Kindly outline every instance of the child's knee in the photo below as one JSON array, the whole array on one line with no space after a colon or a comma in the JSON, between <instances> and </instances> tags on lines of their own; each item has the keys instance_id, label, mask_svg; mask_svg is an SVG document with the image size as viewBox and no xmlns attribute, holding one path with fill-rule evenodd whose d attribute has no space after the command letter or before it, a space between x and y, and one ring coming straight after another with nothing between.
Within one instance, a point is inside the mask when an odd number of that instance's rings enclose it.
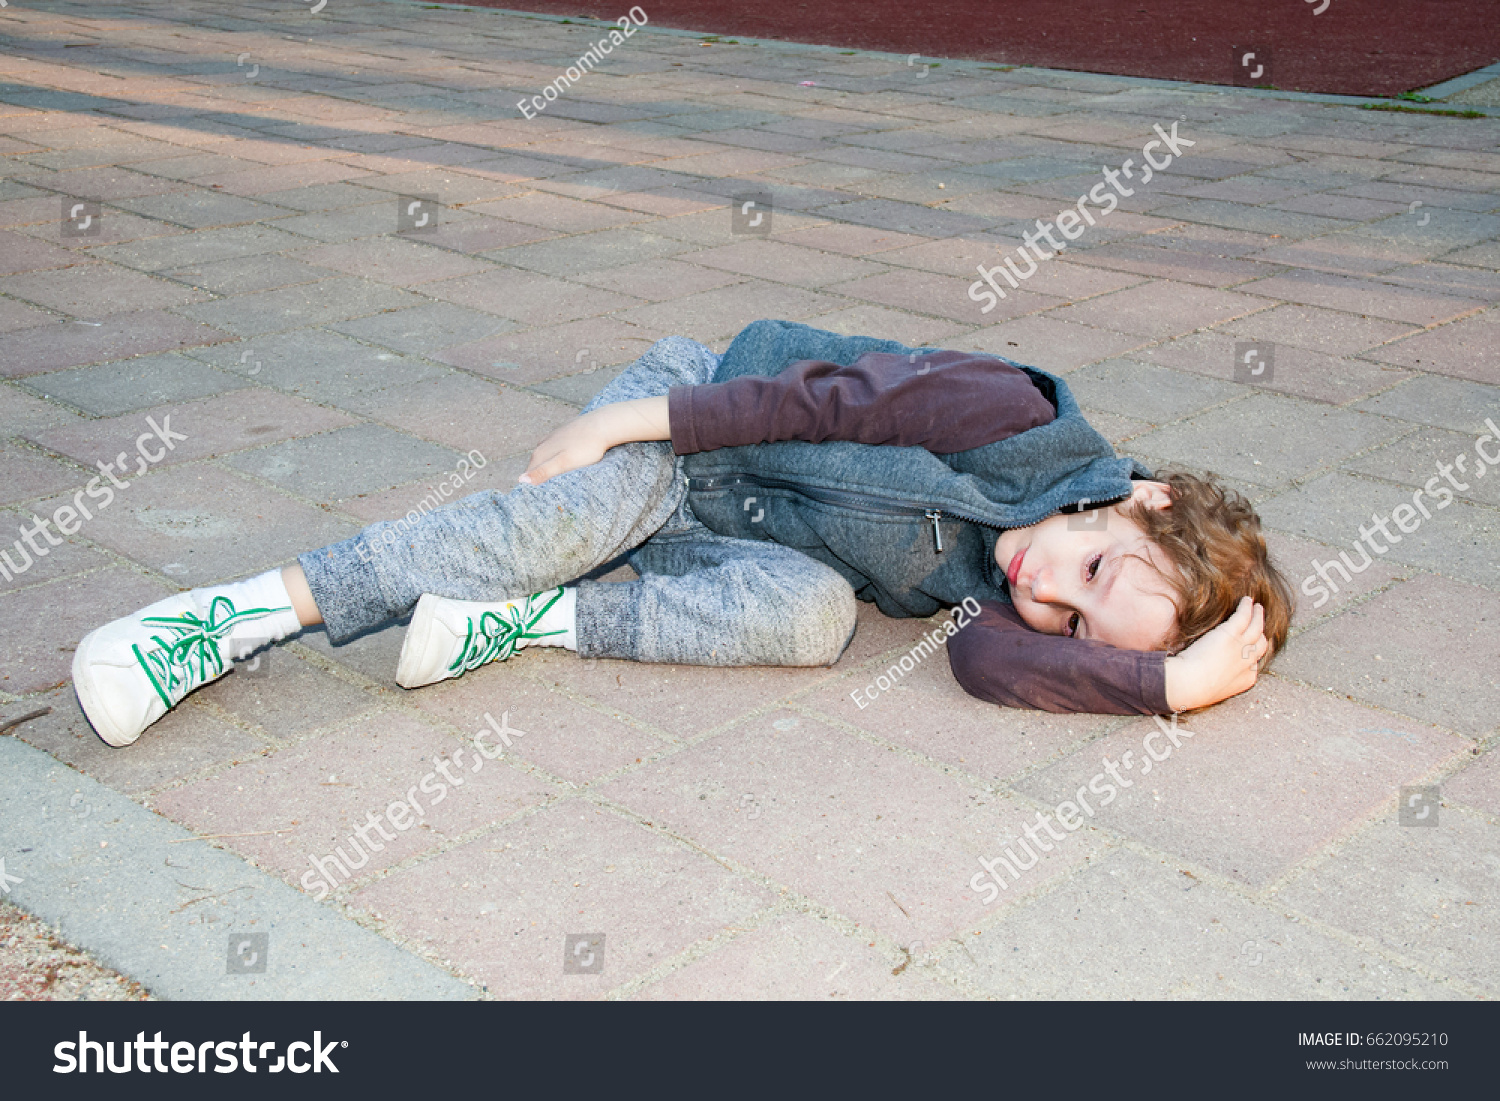
<instances>
[{"instance_id":1,"label":"child's knee","mask_svg":"<svg viewBox=\"0 0 1500 1101\"><path fill-rule=\"evenodd\" d=\"M853 637L857 616L857 602L850 584L832 568L821 567L816 578L809 580L803 600L798 603L796 613L797 665L832 665L840 658Z\"/></svg>"}]
</instances>

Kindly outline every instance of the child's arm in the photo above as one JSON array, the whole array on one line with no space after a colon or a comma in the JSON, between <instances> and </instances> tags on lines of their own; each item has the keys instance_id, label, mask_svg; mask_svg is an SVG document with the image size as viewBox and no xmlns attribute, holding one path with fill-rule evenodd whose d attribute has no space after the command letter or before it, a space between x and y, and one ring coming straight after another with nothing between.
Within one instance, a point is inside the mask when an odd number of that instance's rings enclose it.
<instances>
[{"instance_id":1,"label":"child's arm","mask_svg":"<svg viewBox=\"0 0 1500 1101\"><path fill-rule=\"evenodd\" d=\"M877 445L917 446L941 455L982 446L1052 421L1057 412L1024 372L991 356L938 351L913 358L889 353L868 353L846 367L822 361L797 362L773 377L743 376L723 383L672 387L669 395L605 405L564 425L539 445L522 480L536 485L562 472L598 461L610 447L636 441L671 440L678 455L727 447L792 440L811 442L839 440Z\"/></svg>"},{"instance_id":2,"label":"child's arm","mask_svg":"<svg viewBox=\"0 0 1500 1101\"><path fill-rule=\"evenodd\" d=\"M1229 619L1176 656L1155 652L1122 650L1095 642L1039 633L1029 628L1011 606L982 601L980 615L948 642L950 666L961 686L972 695L1000 705L1068 713L1146 714L1191 710L1215 703L1253 687L1268 644L1263 633L1263 610L1247 597Z\"/></svg>"}]
</instances>

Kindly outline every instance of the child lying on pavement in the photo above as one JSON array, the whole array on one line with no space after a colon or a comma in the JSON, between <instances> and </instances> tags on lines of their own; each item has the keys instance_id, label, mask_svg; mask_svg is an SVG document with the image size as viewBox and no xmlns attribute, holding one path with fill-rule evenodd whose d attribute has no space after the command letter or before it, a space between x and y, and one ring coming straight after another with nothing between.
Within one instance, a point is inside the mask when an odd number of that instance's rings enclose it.
<instances>
[{"instance_id":1,"label":"child lying on pavement","mask_svg":"<svg viewBox=\"0 0 1500 1101\"><path fill-rule=\"evenodd\" d=\"M73 677L83 711L106 743L126 746L191 691L228 671L231 660L321 622L335 643L411 613L395 680L410 689L453 677L532 645L566 646L584 656L709 665L832 665L853 639L856 596L891 616L927 616L972 596L983 612L948 643L954 674L969 693L1002 704L1051 710L1144 713L1202 707L1248 689L1287 637L1291 591L1270 562L1254 511L1209 481L1178 473L1161 479L1115 452L1085 421L1063 379L983 354L923 349L769 320L745 328L722 356L687 338L662 339L536 449L522 485L506 495L488 491L366 530L257 577L182 592L89 633L76 650ZM627 552L640 578L619 584L576 579Z\"/></svg>"}]
</instances>

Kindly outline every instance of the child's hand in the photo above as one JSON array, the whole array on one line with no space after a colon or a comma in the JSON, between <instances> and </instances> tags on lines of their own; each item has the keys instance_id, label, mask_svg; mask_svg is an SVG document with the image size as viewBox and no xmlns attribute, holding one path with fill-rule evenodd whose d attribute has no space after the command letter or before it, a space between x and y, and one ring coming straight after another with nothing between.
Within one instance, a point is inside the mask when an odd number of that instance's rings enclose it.
<instances>
[{"instance_id":1,"label":"child's hand","mask_svg":"<svg viewBox=\"0 0 1500 1101\"><path fill-rule=\"evenodd\" d=\"M1257 682L1260 661L1270 645L1263 632L1264 608L1246 596L1229 618L1177 655L1166 659L1166 693L1169 706L1176 712L1210 705L1248 690Z\"/></svg>"},{"instance_id":2,"label":"child's hand","mask_svg":"<svg viewBox=\"0 0 1500 1101\"><path fill-rule=\"evenodd\" d=\"M542 441L534 451L528 469L519 479L522 483L537 485L559 474L598 462L611 447L627 443L670 439L669 410L667 396L659 396L603 405L564 424Z\"/></svg>"},{"instance_id":3,"label":"child's hand","mask_svg":"<svg viewBox=\"0 0 1500 1101\"><path fill-rule=\"evenodd\" d=\"M575 418L556 429L543 440L533 452L527 471L518 479L523 483L538 485L559 474L598 462L614 441L607 436L608 423L597 415L596 411Z\"/></svg>"}]
</instances>

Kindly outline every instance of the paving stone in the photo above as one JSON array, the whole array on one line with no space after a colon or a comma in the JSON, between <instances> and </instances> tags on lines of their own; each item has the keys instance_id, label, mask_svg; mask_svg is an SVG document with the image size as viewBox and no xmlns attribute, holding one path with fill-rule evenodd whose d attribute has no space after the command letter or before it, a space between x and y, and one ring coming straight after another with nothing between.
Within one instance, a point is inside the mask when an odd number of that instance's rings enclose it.
<instances>
[{"instance_id":1,"label":"paving stone","mask_svg":"<svg viewBox=\"0 0 1500 1101\"><path fill-rule=\"evenodd\" d=\"M1132 243L1115 243L1088 250L1073 257L1077 262L1136 274L1217 288L1228 287L1269 274L1270 270L1265 263L1205 255L1196 252L1154 247Z\"/></svg>"},{"instance_id":2,"label":"paving stone","mask_svg":"<svg viewBox=\"0 0 1500 1101\"><path fill-rule=\"evenodd\" d=\"M216 343L228 339L228 333L156 310L107 315L101 324L90 325L61 321L16 331L6 336L7 358L0 362L0 373L16 377L136 355L175 350Z\"/></svg>"},{"instance_id":3,"label":"paving stone","mask_svg":"<svg viewBox=\"0 0 1500 1101\"><path fill-rule=\"evenodd\" d=\"M1313 621L1336 613L1352 602L1390 585L1393 581L1411 576L1412 570L1397 563L1379 559L1358 573L1352 573L1347 584L1339 573L1330 571L1337 581L1337 590L1321 585L1315 574L1316 565L1338 559L1340 547L1269 529L1265 534L1272 560L1291 586L1295 609L1292 622L1293 631L1307 628ZM1357 554L1351 557L1356 565L1362 559Z\"/></svg>"},{"instance_id":4,"label":"paving stone","mask_svg":"<svg viewBox=\"0 0 1500 1101\"><path fill-rule=\"evenodd\" d=\"M1481 735L1495 728L1500 709L1500 684L1495 676L1496 619L1500 614L1500 595L1444 578L1422 575L1396 585L1378 596L1306 631L1282 661L1281 668L1289 676L1471 735Z\"/></svg>"},{"instance_id":5,"label":"paving stone","mask_svg":"<svg viewBox=\"0 0 1500 1101\"><path fill-rule=\"evenodd\" d=\"M316 267L288 257L276 255L257 255L211 262L161 271L162 276L210 291L219 295L246 294L330 278L334 274L325 268Z\"/></svg>"},{"instance_id":6,"label":"paving stone","mask_svg":"<svg viewBox=\"0 0 1500 1101\"><path fill-rule=\"evenodd\" d=\"M283 251L304 243L303 239L270 226L250 225L211 229L103 247L93 250L93 256L145 272L155 272L240 257Z\"/></svg>"},{"instance_id":7,"label":"paving stone","mask_svg":"<svg viewBox=\"0 0 1500 1101\"><path fill-rule=\"evenodd\" d=\"M116 790L135 795L166 786L211 768L258 756L266 749L266 742L194 706L182 706L165 715L124 752L101 741L84 716L71 683L35 700L53 712L16 730L23 739L83 773ZM48 807L51 813L87 816L95 812L91 804L82 802Z\"/></svg>"},{"instance_id":8,"label":"paving stone","mask_svg":"<svg viewBox=\"0 0 1500 1101\"><path fill-rule=\"evenodd\" d=\"M1295 271L1261 280L1241 288L1254 294L1282 300L1430 327L1460 317L1483 306L1482 302L1321 272Z\"/></svg>"},{"instance_id":9,"label":"paving stone","mask_svg":"<svg viewBox=\"0 0 1500 1101\"><path fill-rule=\"evenodd\" d=\"M596 273L629 264L655 262L663 258L688 251L690 247L683 242L629 228L601 230L535 244L526 244L485 252L485 258L511 266L555 276L577 276Z\"/></svg>"},{"instance_id":10,"label":"paving stone","mask_svg":"<svg viewBox=\"0 0 1500 1101\"><path fill-rule=\"evenodd\" d=\"M1474 454L1475 432L1451 432L1439 429L1423 428L1393 443L1365 454L1344 464L1346 470L1414 487L1423 487L1440 474L1439 463L1453 464L1460 455L1466 458L1463 470L1453 469L1453 474L1467 489L1448 487L1457 497L1476 502L1500 506L1500 479L1483 479L1477 472L1487 469L1485 462ZM1500 448L1494 445L1495 435L1483 432L1480 424L1480 436L1489 435L1491 442L1487 449L1500 462ZM1437 485L1448 485L1440 477Z\"/></svg>"},{"instance_id":11,"label":"paving stone","mask_svg":"<svg viewBox=\"0 0 1500 1101\"><path fill-rule=\"evenodd\" d=\"M599 364L613 365L635 361L661 336L652 330L610 317L598 317L522 332L509 333L445 349L432 358L511 383L526 384L570 374L597 372Z\"/></svg>"},{"instance_id":12,"label":"paving stone","mask_svg":"<svg viewBox=\"0 0 1500 1101\"><path fill-rule=\"evenodd\" d=\"M243 576L286 563L296 554L352 536L357 526L213 466L195 465L158 471L118 491L110 507L97 509L85 529L89 539L162 573L186 587ZM121 615L133 608L126 608L111 615ZM134 607L150 602L140 599Z\"/></svg>"},{"instance_id":13,"label":"paving stone","mask_svg":"<svg viewBox=\"0 0 1500 1101\"><path fill-rule=\"evenodd\" d=\"M456 968L506 997L599 998L615 987L657 967L695 943L748 920L771 902L771 893L666 836L575 800L513 823L425 863L384 879L355 895L354 904L381 917L383 925L452 961ZM589 962L600 970L585 974L563 972L566 936L604 933L603 956Z\"/></svg>"},{"instance_id":14,"label":"paving stone","mask_svg":"<svg viewBox=\"0 0 1500 1101\"><path fill-rule=\"evenodd\" d=\"M88 467L105 462L115 467L120 478L128 478L156 466L169 466L268 444L297 436L339 428L351 422L349 417L276 392L258 388L232 392L190 402L179 402L37 433L35 441ZM153 423L161 426L162 433L156 433ZM172 437L169 448L163 434Z\"/></svg>"},{"instance_id":15,"label":"paving stone","mask_svg":"<svg viewBox=\"0 0 1500 1101\"><path fill-rule=\"evenodd\" d=\"M869 335L896 340L911 347L933 347L954 346L967 331L964 326L951 322L872 305L860 305L817 316L816 327L845 335Z\"/></svg>"},{"instance_id":16,"label":"paving stone","mask_svg":"<svg viewBox=\"0 0 1500 1101\"><path fill-rule=\"evenodd\" d=\"M953 211L936 210L915 204L875 199L852 202L844 202L818 208L817 214L834 221L929 237L947 237L990 229L992 224L987 220Z\"/></svg>"},{"instance_id":17,"label":"paving stone","mask_svg":"<svg viewBox=\"0 0 1500 1101\"><path fill-rule=\"evenodd\" d=\"M1396 363L1430 372L1492 384L1500 384L1500 355L1497 351L1496 334L1500 324L1500 314L1482 314L1431 330L1367 352L1367 357L1388 363Z\"/></svg>"},{"instance_id":18,"label":"paving stone","mask_svg":"<svg viewBox=\"0 0 1500 1101\"><path fill-rule=\"evenodd\" d=\"M868 275L880 275L888 270L880 265L843 256L831 255L781 242L750 240L738 244L689 253L679 257L686 262L778 282L808 287L819 287Z\"/></svg>"},{"instance_id":19,"label":"paving stone","mask_svg":"<svg viewBox=\"0 0 1500 1101\"><path fill-rule=\"evenodd\" d=\"M283 331L305 325L314 325L408 307L422 302L416 295L366 279L334 278L311 284L287 287L181 308L183 313L240 336L254 336Z\"/></svg>"},{"instance_id":20,"label":"paving stone","mask_svg":"<svg viewBox=\"0 0 1500 1101\"><path fill-rule=\"evenodd\" d=\"M870 946L866 935L839 933L825 921L804 913L774 916L761 927L744 934L645 988L636 997L641 1000L722 1000L729 999L826 1001L830 999L854 999L862 1001L923 1000L953 997L929 976L925 948L918 945L910 960L892 967L890 961Z\"/></svg>"},{"instance_id":21,"label":"paving stone","mask_svg":"<svg viewBox=\"0 0 1500 1101\"><path fill-rule=\"evenodd\" d=\"M5 384L0 389L0 437L27 436L56 426L76 423L81 419L78 414L58 404L42 400L22 390L15 385Z\"/></svg>"},{"instance_id":22,"label":"paving stone","mask_svg":"<svg viewBox=\"0 0 1500 1101\"><path fill-rule=\"evenodd\" d=\"M40 326L59 319L55 314L12 300L0 300L0 333Z\"/></svg>"},{"instance_id":23,"label":"paving stone","mask_svg":"<svg viewBox=\"0 0 1500 1101\"><path fill-rule=\"evenodd\" d=\"M1500 535L1495 529L1493 509L1477 507L1457 499L1449 501L1435 494L1415 494L1410 490L1339 473L1324 476L1260 505L1262 517L1283 530L1314 537L1342 548L1359 543L1361 527L1375 532L1372 547L1384 547L1391 560L1421 569L1438 571L1481 585L1500 588ZM1378 518L1385 517L1388 530L1394 512L1402 505L1419 501L1433 511L1432 520L1401 514L1407 522L1422 521L1414 533L1401 534L1391 529L1401 542L1390 542L1376 531ZM1358 563L1363 557L1356 548L1352 558Z\"/></svg>"},{"instance_id":24,"label":"paving stone","mask_svg":"<svg viewBox=\"0 0 1500 1101\"><path fill-rule=\"evenodd\" d=\"M284 644L260 650L240 663L235 673L200 689L192 698L195 706L210 705L278 740L298 741L343 724L383 705L375 694L355 687L315 666L297 653L297 648Z\"/></svg>"},{"instance_id":25,"label":"paving stone","mask_svg":"<svg viewBox=\"0 0 1500 1101\"><path fill-rule=\"evenodd\" d=\"M12 275L16 273L66 267L79 262L79 257L68 250L51 245L44 241L20 233L4 232L0 234L0 275Z\"/></svg>"},{"instance_id":26,"label":"paving stone","mask_svg":"<svg viewBox=\"0 0 1500 1101\"><path fill-rule=\"evenodd\" d=\"M948 953L941 967L999 999L1223 999L1326 1000L1451 999L1454 992L1294 920L1277 908L1260 906L1185 874L1170 861L1155 861L1119 849L1003 923L962 941L966 951Z\"/></svg>"},{"instance_id":27,"label":"paving stone","mask_svg":"<svg viewBox=\"0 0 1500 1101\"><path fill-rule=\"evenodd\" d=\"M1347 356L1370 349L1414 332L1410 326L1336 311L1293 305L1283 305L1223 324L1216 331L1232 334L1244 340L1261 340L1291 345L1335 356Z\"/></svg>"},{"instance_id":28,"label":"paving stone","mask_svg":"<svg viewBox=\"0 0 1500 1101\"><path fill-rule=\"evenodd\" d=\"M1082 407L1088 410L1108 411L1152 423L1163 423L1181 418L1242 394L1242 388L1226 383L1156 367L1128 359L1110 359L1069 374L1068 383Z\"/></svg>"},{"instance_id":29,"label":"paving stone","mask_svg":"<svg viewBox=\"0 0 1500 1101\"><path fill-rule=\"evenodd\" d=\"M275 387L325 404L344 405L358 394L448 374L446 370L429 361L386 351L359 343L341 335L320 330L299 330L275 334L199 352L193 356L222 368L253 378L256 383Z\"/></svg>"},{"instance_id":30,"label":"paving stone","mask_svg":"<svg viewBox=\"0 0 1500 1101\"><path fill-rule=\"evenodd\" d=\"M83 635L94 628L164 597L168 593L158 584L130 570L115 566L78 578L69 578L0 593L0 642L4 655L0 689L16 696L53 688L68 681L74 648ZM99 526L98 519L87 529L91 538Z\"/></svg>"},{"instance_id":31,"label":"paving stone","mask_svg":"<svg viewBox=\"0 0 1500 1101\"><path fill-rule=\"evenodd\" d=\"M7 475L4 485L0 490L0 504L10 504L42 497L87 480L79 471L30 447L16 443L0 443L0 462Z\"/></svg>"},{"instance_id":32,"label":"paving stone","mask_svg":"<svg viewBox=\"0 0 1500 1101\"><path fill-rule=\"evenodd\" d=\"M1252 313L1264 307L1263 302L1245 295L1187 285L1152 283L1123 290L1083 303L1051 311L1051 317L1056 320L1081 323L1160 339L1188 332Z\"/></svg>"},{"instance_id":33,"label":"paving stone","mask_svg":"<svg viewBox=\"0 0 1500 1101\"><path fill-rule=\"evenodd\" d=\"M228 226L259 222L285 215L284 211L269 204L209 190L200 190L116 200L113 205L122 207L135 213L191 229Z\"/></svg>"},{"instance_id":34,"label":"paving stone","mask_svg":"<svg viewBox=\"0 0 1500 1101\"><path fill-rule=\"evenodd\" d=\"M1197 199L1164 206L1155 211L1160 217L1258 233L1277 234L1286 238L1303 238L1343 228L1346 223L1338 219L1305 214L1297 214L1269 208L1211 199Z\"/></svg>"},{"instance_id":35,"label":"paving stone","mask_svg":"<svg viewBox=\"0 0 1500 1101\"><path fill-rule=\"evenodd\" d=\"M920 629L940 627L945 615L934 621L901 621L907 636L896 649L847 671L847 675L798 698L798 705L850 724L888 741L988 781L1004 781L1049 761L1101 731L1114 721L1105 716L1053 715L1041 712L1001 709L965 694L953 678L944 647L921 660L913 672L889 676L889 669L910 653L920 641ZM880 689L876 676L885 675L892 685L888 692ZM838 668L852 664L847 654Z\"/></svg>"},{"instance_id":36,"label":"paving stone","mask_svg":"<svg viewBox=\"0 0 1500 1101\"><path fill-rule=\"evenodd\" d=\"M193 182L201 186L217 188L229 194L249 197L290 189L295 186L307 186L348 181L368 177L369 173L330 161L270 166L250 165L246 167L214 172L195 178ZM376 185L372 179L370 186Z\"/></svg>"},{"instance_id":37,"label":"paving stone","mask_svg":"<svg viewBox=\"0 0 1500 1101\"><path fill-rule=\"evenodd\" d=\"M994 848L1007 821L1019 816L1021 808L1004 796L983 795L901 755L787 712L771 712L654 764L644 766L604 785L604 796L698 844L780 882L902 943L939 941L974 923L985 911L979 893L969 888L979 859ZM1088 856L1093 846L1086 840L1047 857L1033 880L1040 886Z\"/></svg>"},{"instance_id":38,"label":"paving stone","mask_svg":"<svg viewBox=\"0 0 1500 1101\"><path fill-rule=\"evenodd\" d=\"M491 270L491 265L408 239L393 238L389 236L342 244L329 245L300 251L292 258L352 275L404 287Z\"/></svg>"},{"instance_id":39,"label":"paving stone","mask_svg":"<svg viewBox=\"0 0 1500 1101\"><path fill-rule=\"evenodd\" d=\"M538 766L569 783L585 787L602 776L654 756L667 748L668 743L523 677L532 656L524 652L504 664L496 664L412 695L413 704L425 713L464 729L483 725L483 714L504 711L510 716L505 724L520 731L506 751L506 756Z\"/></svg>"},{"instance_id":40,"label":"paving stone","mask_svg":"<svg viewBox=\"0 0 1500 1101\"><path fill-rule=\"evenodd\" d=\"M378 425L355 425L319 435L290 440L225 459L225 465L257 477L324 504L370 492L375 492L405 482L434 478L454 468L458 455L446 449Z\"/></svg>"},{"instance_id":41,"label":"paving stone","mask_svg":"<svg viewBox=\"0 0 1500 1101\"><path fill-rule=\"evenodd\" d=\"M574 276L577 281L619 293L626 293L651 302L664 301L741 282L742 278L725 271L699 266L695 263L681 263L669 257L655 260L643 261Z\"/></svg>"},{"instance_id":42,"label":"paving stone","mask_svg":"<svg viewBox=\"0 0 1500 1101\"><path fill-rule=\"evenodd\" d=\"M1399 368L1375 365L1360 359L1337 358L1294 346L1273 345L1270 377L1253 387L1342 406L1371 393L1382 391L1412 376ZM1236 379L1235 358L1242 342L1220 328L1182 337L1163 344L1131 351L1129 357L1224 380ZM1258 314L1244 320L1248 326Z\"/></svg>"},{"instance_id":43,"label":"paving stone","mask_svg":"<svg viewBox=\"0 0 1500 1101\"><path fill-rule=\"evenodd\" d=\"M1260 394L1208 411L1182 423L1163 428L1133 441L1131 452L1187 463L1258 485L1274 485L1338 461L1393 434L1393 425L1382 419L1278 396Z\"/></svg>"},{"instance_id":44,"label":"paving stone","mask_svg":"<svg viewBox=\"0 0 1500 1101\"><path fill-rule=\"evenodd\" d=\"M122 268L104 264L79 264L66 268L0 277L0 293L11 295L74 317L97 318L112 314L136 312L205 301L209 296L199 291Z\"/></svg>"},{"instance_id":45,"label":"paving stone","mask_svg":"<svg viewBox=\"0 0 1500 1101\"><path fill-rule=\"evenodd\" d=\"M552 793L551 785L494 761L475 774L460 741L405 714L387 713L354 721L346 730L306 741L245 762L202 781L159 794L154 801L156 811L198 832L208 834L286 831L272 836L230 838L232 848L292 884L318 881L310 861L343 851L349 859L353 849L368 859L352 870L359 879L428 851L450 839L543 802ZM463 773L442 798L417 790L438 757ZM411 798L424 810L395 816L409 823L403 832L383 819L389 806ZM368 851L350 839L361 826L377 851ZM340 887L347 882L332 863L324 865ZM379 833L369 824L371 815L383 823Z\"/></svg>"},{"instance_id":46,"label":"paving stone","mask_svg":"<svg viewBox=\"0 0 1500 1101\"><path fill-rule=\"evenodd\" d=\"M1500 816L1500 758L1491 747L1491 751L1471 762L1460 772L1452 776L1441 785L1444 805L1455 803L1465 805L1480 811L1488 817L1492 825Z\"/></svg>"},{"instance_id":47,"label":"paving stone","mask_svg":"<svg viewBox=\"0 0 1500 1101\"><path fill-rule=\"evenodd\" d=\"M1099 824L1232 879L1259 888L1274 882L1389 800L1400 785L1413 783L1468 749L1466 740L1434 727L1400 721L1401 732L1393 734L1389 715L1272 677L1263 677L1252 691L1177 722L1178 748L1153 721L1137 720L1020 783L1019 790L1050 806L1093 796Z\"/></svg>"},{"instance_id":48,"label":"paving stone","mask_svg":"<svg viewBox=\"0 0 1500 1101\"><path fill-rule=\"evenodd\" d=\"M330 325L333 330L367 343L379 344L403 353L431 356L435 351L512 331L516 324L489 315L443 302L435 302L389 313L376 314Z\"/></svg>"},{"instance_id":49,"label":"paving stone","mask_svg":"<svg viewBox=\"0 0 1500 1101\"><path fill-rule=\"evenodd\" d=\"M1493 950L1500 932L1495 917L1500 886L1495 870L1500 864L1500 848L1493 827L1442 807L1439 828L1405 828L1395 823L1393 814L1365 831L1340 853L1279 894L1278 901L1327 924L1371 940L1387 950L1478 987L1491 996L1500 988L1500 963Z\"/></svg>"},{"instance_id":50,"label":"paving stone","mask_svg":"<svg viewBox=\"0 0 1500 1101\"><path fill-rule=\"evenodd\" d=\"M1141 347L1150 341L1145 338L1058 320L1049 313L1018 318L970 333L964 340L967 346L1060 374L1066 374L1084 364L1101 360Z\"/></svg>"},{"instance_id":51,"label":"paving stone","mask_svg":"<svg viewBox=\"0 0 1500 1101\"><path fill-rule=\"evenodd\" d=\"M702 341L736 333L752 321L768 317L804 321L832 311L845 304L844 300L827 294L754 280L657 304L620 311L616 316L618 320L656 332L682 335Z\"/></svg>"},{"instance_id":52,"label":"paving stone","mask_svg":"<svg viewBox=\"0 0 1500 1101\"><path fill-rule=\"evenodd\" d=\"M397 231L399 227L396 205L390 203L368 202L361 205L331 210L321 210L278 219L274 225L277 230L324 242L347 242L365 239L379 238Z\"/></svg>"},{"instance_id":53,"label":"paving stone","mask_svg":"<svg viewBox=\"0 0 1500 1101\"><path fill-rule=\"evenodd\" d=\"M471 212L567 233L582 233L594 230L608 229L644 221L645 216L539 192L512 198L477 204L469 208Z\"/></svg>"},{"instance_id":54,"label":"paving stone","mask_svg":"<svg viewBox=\"0 0 1500 1101\"><path fill-rule=\"evenodd\" d=\"M529 453L552 431L576 415L575 409L518 389L454 373L446 376L422 381L396 391L374 392L349 400L348 407L462 452L486 448L494 458L517 452Z\"/></svg>"},{"instance_id":55,"label":"paving stone","mask_svg":"<svg viewBox=\"0 0 1500 1101\"><path fill-rule=\"evenodd\" d=\"M423 294L459 305L487 312L530 325L576 320L621 310L637 304L639 299L566 282L562 280L509 269L501 269L423 285Z\"/></svg>"},{"instance_id":56,"label":"paving stone","mask_svg":"<svg viewBox=\"0 0 1500 1101\"><path fill-rule=\"evenodd\" d=\"M782 239L794 245L858 257L877 254L920 244L925 240L921 237L863 226L834 223L803 229L784 235Z\"/></svg>"},{"instance_id":57,"label":"paving stone","mask_svg":"<svg viewBox=\"0 0 1500 1101\"><path fill-rule=\"evenodd\" d=\"M1500 302L1500 273L1442 263L1433 262L1416 264L1387 272L1383 277L1385 281L1416 288L1455 296L1486 300L1492 303Z\"/></svg>"},{"instance_id":58,"label":"paving stone","mask_svg":"<svg viewBox=\"0 0 1500 1101\"><path fill-rule=\"evenodd\" d=\"M94 416L107 417L134 410L213 395L244 387L247 382L176 353L169 353L30 377L24 384L46 398L64 401Z\"/></svg>"}]
</instances>

